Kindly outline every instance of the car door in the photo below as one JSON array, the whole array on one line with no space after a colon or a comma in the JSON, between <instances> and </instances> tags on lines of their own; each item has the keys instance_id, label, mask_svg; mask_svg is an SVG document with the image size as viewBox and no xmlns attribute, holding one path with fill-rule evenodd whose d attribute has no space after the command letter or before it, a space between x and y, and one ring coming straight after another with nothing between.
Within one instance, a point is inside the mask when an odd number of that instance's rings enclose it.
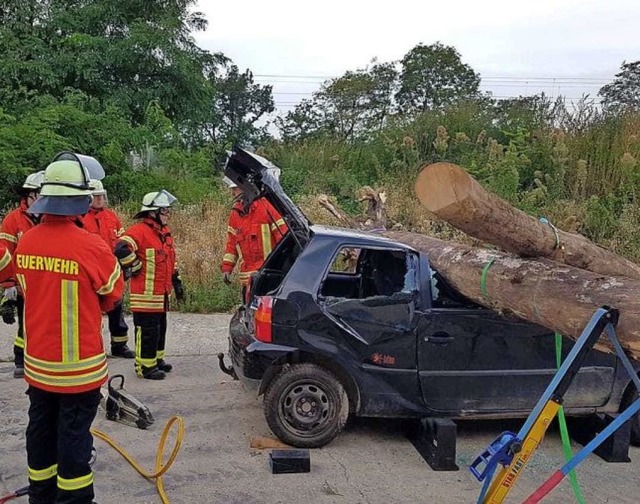
<instances>
[{"instance_id":1,"label":"car door","mask_svg":"<svg viewBox=\"0 0 640 504\"><path fill-rule=\"evenodd\" d=\"M357 355L365 372L389 377L389 383L404 389L410 386L413 391L417 389L416 339L415 341L417 290L417 262L412 254L402 250L363 248L357 250L357 267L352 270L339 272L330 269L321 285L318 301L323 311L346 333L348 343ZM343 249L355 249L347 244Z\"/></svg>"},{"instance_id":2,"label":"car door","mask_svg":"<svg viewBox=\"0 0 640 504\"><path fill-rule=\"evenodd\" d=\"M439 278L439 289L430 307L420 312L417 330L418 344L419 377L425 402L430 409L454 414L527 412L531 410L556 372L556 353L553 333L544 328L482 308L464 299ZM615 356L608 356L600 352L592 351L574 381L565 398L565 407L596 407L606 403L612 390L616 364ZM566 356L574 343L564 337L562 354Z\"/></svg>"}]
</instances>

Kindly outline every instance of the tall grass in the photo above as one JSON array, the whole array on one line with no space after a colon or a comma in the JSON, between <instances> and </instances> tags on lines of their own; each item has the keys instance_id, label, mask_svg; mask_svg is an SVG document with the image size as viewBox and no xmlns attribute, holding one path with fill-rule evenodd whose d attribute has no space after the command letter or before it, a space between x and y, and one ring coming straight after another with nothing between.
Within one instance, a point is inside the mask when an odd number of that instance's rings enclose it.
<instances>
[{"instance_id":1,"label":"tall grass","mask_svg":"<svg viewBox=\"0 0 640 504\"><path fill-rule=\"evenodd\" d=\"M470 238L434 218L418 203L412 191L415 177L423 164L444 160L461 164L486 187L532 215L545 216L561 229L581 233L596 242L632 260L640 261L640 114L605 117L597 113L573 118L566 112L547 123L532 122L530 117L510 116L509 121L498 120L476 105L468 104L443 112L427 113L410 123L392 124L371 140L349 143L326 137L306 140L296 144L273 143L264 147L260 153L270 158L282 168L281 184L315 223L338 224L318 203L316 195L327 193L345 210L355 216L365 210L355 194L364 184L385 191L388 197L387 208L391 222L401 223L404 228L445 238L473 242ZM207 194L184 199L198 202L180 207L172 217L171 227L176 240L181 270L189 298L179 309L197 312L228 311L240 302L240 285L225 286L218 268L223 255L230 199L224 190L209 182ZM131 215L138 205L129 203L120 209ZM189 194L189 185L178 188Z\"/></svg>"}]
</instances>

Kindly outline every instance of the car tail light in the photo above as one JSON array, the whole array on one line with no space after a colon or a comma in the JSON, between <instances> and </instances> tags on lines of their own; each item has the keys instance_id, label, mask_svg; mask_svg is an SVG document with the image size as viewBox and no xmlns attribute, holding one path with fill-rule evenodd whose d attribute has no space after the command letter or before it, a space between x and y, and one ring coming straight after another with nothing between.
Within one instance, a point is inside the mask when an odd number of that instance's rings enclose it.
<instances>
[{"instance_id":1,"label":"car tail light","mask_svg":"<svg viewBox=\"0 0 640 504\"><path fill-rule=\"evenodd\" d=\"M255 336L257 340L267 343L272 343L272 317L273 297L269 296L260 296L258 299L257 310L254 317L255 325Z\"/></svg>"}]
</instances>

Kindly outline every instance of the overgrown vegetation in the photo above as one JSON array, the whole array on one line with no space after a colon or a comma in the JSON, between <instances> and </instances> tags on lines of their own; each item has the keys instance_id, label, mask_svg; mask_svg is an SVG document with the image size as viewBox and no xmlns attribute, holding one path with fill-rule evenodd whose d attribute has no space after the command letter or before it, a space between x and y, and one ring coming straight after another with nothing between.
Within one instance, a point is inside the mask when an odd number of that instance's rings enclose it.
<instances>
[{"instance_id":1,"label":"overgrown vegetation","mask_svg":"<svg viewBox=\"0 0 640 504\"><path fill-rule=\"evenodd\" d=\"M325 82L317 93L268 127L265 117L275 109L271 87L255 84L251 70L241 70L223 54L203 50L196 45L191 34L206 27L206 19L192 9L194 0L6 0L0 8L0 209L15 204L14 188L29 172L44 168L55 153L67 149L96 156L106 168L110 200L124 216L134 214L143 194L164 186L183 203L172 220L189 299L181 309L203 312L229 309L239 301L239 286L225 287L218 272L230 202L219 181L223 153L235 142L254 147L282 167L282 186L317 221L330 222L330 217L317 206L314 196L322 192L334 196L343 208L354 215L362 211L355 195L364 184L387 190L390 216L410 229L452 237L451 228L431 220L412 195L413 179L423 164L444 160L458 163L470 171L482 184L533 215L544 215L562 229L581 233L631 259L640 261L640 166L640 62L623 63L619 75L601 90L602 106L587 97L575 104L539 95L497 101L479 91L480 76L455 49L439 43L415 46L398 62L372 61L370 65Z\"/></svg>"}]
</instances>

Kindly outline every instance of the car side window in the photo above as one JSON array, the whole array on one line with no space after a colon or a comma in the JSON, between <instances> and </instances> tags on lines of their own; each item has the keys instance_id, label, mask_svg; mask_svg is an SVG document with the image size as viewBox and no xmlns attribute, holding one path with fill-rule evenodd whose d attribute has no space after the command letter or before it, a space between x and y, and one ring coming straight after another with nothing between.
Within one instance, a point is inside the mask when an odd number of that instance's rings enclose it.
<instances>
[{"instance_id":1,"label":"car side window","mask_svg":"<svg viewBox=\"0 0 640 504\"><path fill-rule=\"evenodd\" d=\"M376 297L394 297L400 299L412 295L416 287L415 268L409 268L409 260L415 260L404 251L400 250L355 248L345 246L340 249L333 262L322 284L321 296L329 298L366 299Z\"/></svg>"}]
</instances>

